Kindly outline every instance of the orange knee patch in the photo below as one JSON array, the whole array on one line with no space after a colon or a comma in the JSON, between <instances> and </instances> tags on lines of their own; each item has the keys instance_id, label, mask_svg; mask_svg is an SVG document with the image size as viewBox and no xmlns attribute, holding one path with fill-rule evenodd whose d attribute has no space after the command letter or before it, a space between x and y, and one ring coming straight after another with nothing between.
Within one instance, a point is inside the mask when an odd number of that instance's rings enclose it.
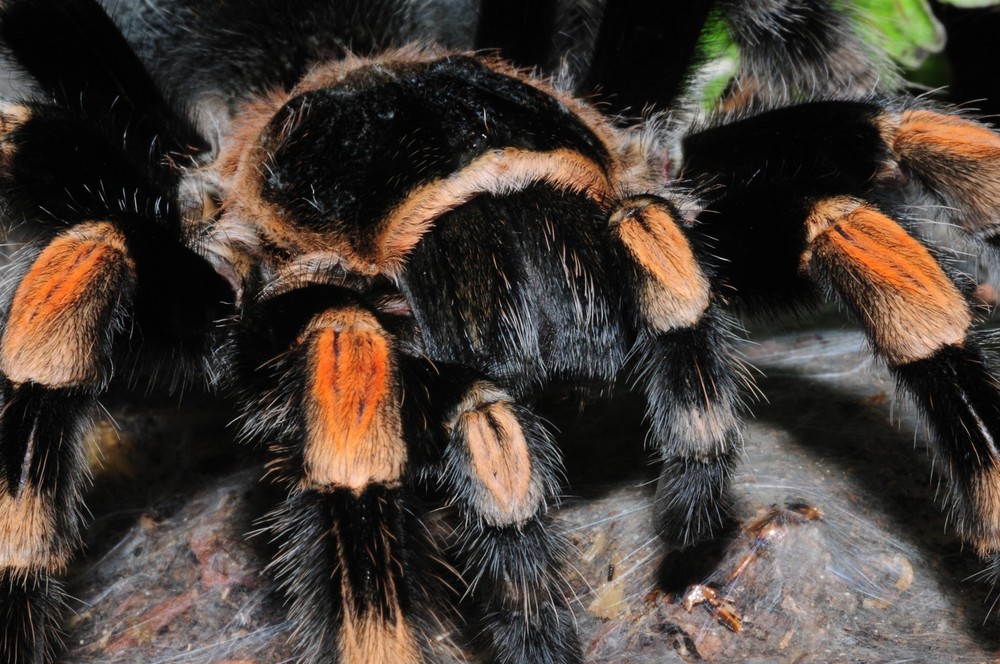
<instances>
[{"instance_id":1,"label":"orange knee patch","mask_svg":"<svg viewBox=\"0 0 1000 664\"><path fill-rule=\"evenodd\" d=\"M877 210L853 199L837 198L820 202L806 221L810 247L803 259L805 264L819 265L832 277L840 294L861 317L877 349L892 363L899 364L926 358L942 347L963 342L972 323L972 313L965 299L926 249L896 223Z\"/></svg>"},{"instance_id":2,"label":"orange knee patch","mask_svg":"<svg viewBox=\"0 0 1000 664\"><path fill-rule=\"evenodd\" d=\"M348 608L344 613L339 643L340 662L344 664L419 664L423 659L418 642L411 628L403 619L398 609L394 612L396 616L395 622L385 622L373 616L359 618Z\"/></svg>"},{"instance_id":3,"label":"orange knee patch","mask_svg":"<svg viewBox=\"0 0 1000 664\"><path fill-rule=\"evenodd\" d=\"M896 152L905 153L920 150L931 150L952 156L969 159L1000 158L1000 136L984 126L957 116L947 115L925 110L910 110L901 114L898 126L892 134L892 143Z\"/></svg>"},{"instance_id":4,"label":"orange knee patch","mask_svg":"<svg viewBox=\"0 0 1000 664\"><path fill-rule=\"evenodd\" d=\"M679 228L668 208L649 199L637 199L613 216L610 222L632 258L645 274L639 295L640 307L648 322L661 331L694 325L708 307L710 298L710 287L696 260L687 238Z\"/></svg>"},{"instance_id":5,"label":"orange knee patch","mask_svg":"<svg viewBox=\"0 0 1000 664\"><path fill-rule=\"evenodd\" d=\"M64 570L72 552L64 545L59 545L55 532L54 515L48 500L32 490L22 491L15 497L10 494L5 486L0 486L0 567L28 571L38 570L52 572Z\"/></svg>"},{"instance_id":6,"label":"orange knee patch","mask_svg":"<svg viewBox=\"0 0 1000 664\"><path fill-rule=\"evenodd\" d=\"M390 340L372 315L356 310L326 312L313 320L307 331L310 360L306 413L305 482L312 487L343 487L359 490L372 483L394 484L400 479L407 457L402 431L399 400Z\"/></svg>"},{"instance_id":7,"label":"orange knee patch","mask_svg":"<svg viewBox=\"0 0 1000 664\"><path fill-rule=\"evenodd\" d=\"M972 516L966 524L961 524L963 533L977 549L977 553L982 557L995 553L1000 552L1000 470L991 469L980 472L971 483L970 497L972 502Z\"/></svg>"},{"instance_id":8,"label":"orange knee patch","mask_svg":"<svg viewBox=\"0 0 1000 664\"><path fill-rule=\"evenodd\" d=\"M41 253L15 291L6 327L0 342L0 370L15 383L32 382L53 387L63 387L96 382L102 379L103 346L114 307L130 295L135 281L135 265L127 253L124 236L108 222L92 222L75 227L56 238Z\"/></svg>"},{"instance_id":9,"label":"orange knee patch","mask_svg":"<svg viewBox=\"0 0 1000 664\"><path fill-rule=\"evenodd\" d=\"M951 220L972 234L995 233L1000 223L1000 136L984 125L959 117L922 110L911 110L903 113L894 121L888 120L882 122L882 133L887 143L891 145L896 159L907 169L915 173L931 192L942 200Z\"/></svg>"},{"instance_id":10,"label":"orange knee patch","mask_svg":"<svg viewBox=\"0 0 1000 664\"><path fill-rule=\"evenodd\" d=\"M465 444L469 467L466 471L476 512L492 525L499 526L518 524L534 517L544 503L544 492L540 478L535 474L528 444L523 430L504 393L484 387L476 387L462 406L451 426Z\"/></svg>"}]
</instances>

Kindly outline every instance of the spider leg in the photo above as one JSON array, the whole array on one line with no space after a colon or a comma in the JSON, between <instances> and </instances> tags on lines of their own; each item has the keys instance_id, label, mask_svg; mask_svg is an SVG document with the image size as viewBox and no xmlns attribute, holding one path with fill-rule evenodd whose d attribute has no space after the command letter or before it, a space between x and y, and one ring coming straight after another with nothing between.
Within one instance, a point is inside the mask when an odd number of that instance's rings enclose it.
<instances>
[{"instance_id":1,"label":"spider leg","mask_svg":"<svg viewBox=\"0 0 1000 664\"><path fill-rule=\"evenodd\" d=\"M877 39L865 34L873 31L860 10L847 3L807 0L719 0L718 5L731 38L739 48L740 62L737 84L757 102L772 104L827 96L866 95L898 86L899 78L887 54Z\"/></svg>"},{"instance_id":2,"label":"spider leg","mask_svg":"<svg viewBox=\"0 0 1000 664\"><path fill-rule=\"evenodd\" d=\"M908 175L909 193L916 189L915 200L929 200L939 206L940 216L983 245L996 257L1000 246L1000 137L989 128L970 119L923 108L910 108L896 114L886 114L880 126L885 141L891 148L893 157L903 172Z\"/></svg>"},{"instance_id":3,"label":"spider leg","mask_svg":"<svg viewBox=\"0 0 1000 664\"><path fill-rule=\"evenodd\" d=\"M982 151L986 169L994 137L982 127L957 118L935 115L923 143L905 137L918 133L914 125L904 130L883 106L874 102L831 101L811 103L762 113L692 134L685 139L686 172L700 182L719 185L698 225L720 257L718 291L734 308L752 315L788 309L813 301L822 289L837 295L860 321L876 354L886 362L901 388L912 394L931 428L941 471L951 481L947 501L958 530L984 556L1000 549L1000 511L996 503L999 453L994 436L1000 431L1000 393L996 361L975 339L971 280L954 274L896 218L906 174L924 180L943 178L955 197L966 190L975 200L961 202L974 211L992 185L985 176L980 193L960 179L974 175L974 154ZM928 120L922 111L909 122ZM767 178L761 173L760 164L767 164Z\"/></svg>"},{"instance_id":4,"label":"spider leg","mask_svg":"<svg viewBox=\"0 0 1000 664\"><path fill-rule=\"evenodd\" d=\"M94 126L103 128L120 140L120 148L138 162L148 162L150 155L160 152L180 155L206 151L209 146L190 121L174 109L154 83L114 23L95 0L9 0L0 10L0 38L19 65L55 103L72 110Z\"/></svg>"},{"instance_id":5,"label":"spider leg","mask_svg":"<svg viewBox=\"0 0 1000 664\"><path fill-rule=\"evenodd\" d=\"M22 273L8 296L0 345L0 573L4 627L0 647L0 662L50 662L58 645L57 632L63 593L58 578L79 546L83 514L82 492L88 475L83 438L113 371L113 360L139 359L140 354L129 348L128 331L145 340L143 350L170 348L177 377L191 376L193 367L205 367L197 356L203 351L211 319L200 298L185 298L147 273L161 269L156 260L169 260L182 286L206 276L190 266L211 270L190 256L191 264L148 230L119 220L81 222L56 235L19 268ZM145 261L150 241L167 250L152 261ZM215 293L212 281L200 281L205 292ZM186 308L190 309L178 319L170 315Z\"/></svg>"},{"instance_id":6,"label":"spider leg","mask_svg":"<svg viewBox=\"0 0 1000 664\"><path fill-rule=\"evenodd\" d=\"M147 341L142 350L171 348L178 379L191 376L193 366L205 367L196 356L204 351L211 314L193 312L203 303L200 297L185 298L146 272L162 269L157 260L169 260L181 285L193 283L206 275L186 269L192 265L211 272L202 262L189 263L169 249L171 245L128 226L124 220L79 222L26 255L15 267L16 285L8 292L0 345L0 588L4 630L0 645L0 662L50 662L58 645L57 630L63 594L58 578L79 546L83 514L82 492L88 475L83 441L90 421L96 415L97 401L111 379L114 360L138 360L141 356L129 343L130 332ZM144 261L150 241L168 250L154 261ZM215 292L212 281L200 281L206 292ZM171 313L185 310L184 316L171 319Z\"/></svg>"},{"instance_id":7,"label":"spider leg","mask_svg":"<svg viewBox=\"0 0 1000 664\"><path fill-rule=\"evenodd\" d=\"M33 242L20 252L6 278L0 346L0 566L3 637L0 641L0 660L21 663L51 662L57 649L62 590L57 578L80 543L82 491L88 477L82 438L116 366L124 360L158 362L167 352L175 379L188 379L197 372L204 375L214 313L228 290L207 264L181 245L178 210L165 202L175 196L176 177L158 149L176 154L203 145L143 76L122 37L95 3L5 3L0 14L0 29L17 61L56 104L31 102L4 108L0 131L0 191L7 221L20 222Z\"/></svg>"},{"instance_id":8,"label":"spider leg","mask_svg":"<svg viewBox=\"0 0 1000 664\"><path fill-rule=\"evenodd\" d=\"M655 498L661 534L667 542L685 545L696 542L723 524L728 516L728 484L740 446L740 388L750 385L750 378L731 351L726 320L713 303L710 284L678 222L676 212L665 200L639 197L626 202L611 218L612 230L621 247L625 273L629 275L638 332L634 348L639 381L647 395L652 440L663 464Z\"/></svg>"},{"instance_id":9,"label":"spider leg","mask_svg":"<svg viewBox=\"0 0 1000 664\"><path fill-rule=\"evenodd\" d=\"M0 640L0 653L4 662L39 662L51 659L54 636L50 630L61 601L61 586L53 577L63 571L80 542L82 491L86 470L81 440L86 423L93 415L96 394L102 391L110 375L110 341L122 326L124 311L132 300L136 272L122 233L108 222L92 222L74 227L53 239L35 259L14 292L0 342L3 408L0 412L0 558L5 626L4 638Z\"/></svg>"},{"instance_id":10,"label":"spider leg","mask_svg":"<svg viewBox=\"0 0 1000 664\"><path fill-rule=\"evenodd\" d=\"M248 306L238 333L235 370L242 386L243 436L267 442L274 455L268 474L287 491L286 499L265 519L263 530L275 540L279 549L270 567L289 598L288 614L296 626L293 635L303 662L370 662L401 663L424 661L427 616L420 611L435 604L423 588L420 551L428 545L413 512L417 509L407 489L414 440L407 433L401 403L404 399L396 339L350 290L312 284Z\"/></svg>"},{"instance_id":11,"label":"spider leg","mask_svg":"<svg viewBox=\"0 0 1000 664\"><path fill-rule=\"evenodd\" d=\"M806 222L809 244L801 265L819 280L826 280L860 320L876 353L885 360L900 386L912 393L934 434L941 468L950 481L949 506L958 531L984 556L1000 551L1000 454L996 437L1000 429L1000 386L996 378L997 363L981 349L972 332L974 315L965 297L926 248L889 217L869 203L848 197L836 197L815 202Z\"/></svg>"},{"instance_id":12,"label":"spider leg","mask_svg":"<svg viewBox=\"0 0 1000 664\"><path fill-rule=\"evenodd\" d=\"M625 113L637 117L652 105L660 110L669 109L688 83L688 67L698 56L698 39L717 2L704 2L668 4L651 0L609 0L605 3L601 20L591 47L586 71L577 87L578 92L585 95L599 94L614 113ZM650 65L661 62L663 66Z\"/></svg>"},{"instance_id":13,"label":"spider leg","mask_svg":"<svg viewBox=\"0 0 1000 664\"><path fill-rule=\"evenodd\" d=\"M499 2L495 0L482 0L479 4L475 40L475 49L496 49L503 58L519 66L532 66L543 63L549 64L557 57L551 42L553 35L558 7L554 0L545 0L541 2L527 2L520 0L513 2Z\"/></svg>"},{"instance_id":14,"label":"spider leg","mask_svg":"<svg viewBox=\"0 0 1000 664\"><path fill-rule=\"evenodd\" d=\"M931 123L921 141L915 140L916 124L904 129L882 105L869 101L824 101L770 111L706 129L685 138L685 172L700 184L716 186L697 228L718 257L718 292L732 308L750 315L783 311L813 302L824 291L841 299L863 325L874 352L885 361L900 387L912 395L930 427L937 454L936 464L949 483L948 506L959 533L983 556L995 555L1000 547L1000 517L997 466L1000 456L995 438L1000 430L1000 392L997 359L979 344L970 297L972 280L947 268L928 247L909 233L911 222L899 211L907 206L906 176L928 182L941 177L940 189L957 198L970 194L959 213L974 221L977 205L985 211L992 184L988 174L995 137L982 126L946 116L911 115L909 122ZM983 176L980 192L962 179L978 174ZM990 235L987 225L969 232ZM993 563L989 574L995 577L1000 566Z\"/></svg>"},{"instance_id":15,"label":"spider leg","mask_svg":"<svg viewBox=\"0 0 1000 664\"><path fill-rule=\"evenodd\" d=\"M461 398L445 418L446 443L439 477L450 502L458 509L454 551L480 613L481 638L496 662L549 662L556 664L582 661L572 613L565 598L566 584L560 573L565 543L552 532L546 517L547 504L558 489L562 457L538 417L489 380L465 380Z\"/></svg>"}]
</instances>

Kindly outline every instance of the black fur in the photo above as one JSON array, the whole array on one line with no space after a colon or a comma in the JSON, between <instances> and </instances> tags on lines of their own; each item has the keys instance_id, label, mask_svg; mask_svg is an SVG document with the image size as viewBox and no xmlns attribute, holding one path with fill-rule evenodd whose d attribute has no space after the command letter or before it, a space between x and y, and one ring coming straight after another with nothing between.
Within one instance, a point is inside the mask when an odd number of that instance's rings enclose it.
<instances>
[{"instance_id":1,"label":"black fur","mask_svg":"<svg viewBox=\"0 0 1000 664\"><path fill-rule=\"evenodd\" d=\"M477 598L486 598L476 609L484 628L479 640L491 654L494 661L509 664L520 662L537 662L547 664L571 664L582 661L581 647L573 625L572 613L562 592L563 580L557 576L561 565L560 540L554 539L549 526L542 520L534 520L523 526L504 528L477 525L466 531L458 546L466 573L475 585ZM495 561L503 561L503 568L496 566Z\"/></svg>"},{"instance_id":2,"label":"black fur","mask_svg":"<svg viewBox=\"0 0 1000 664\"><path fill-rule=\"evenodd\" d=\"M81 544L81 528L84 520L83 491L86 464L82 441L82 429L94 412L96 404L92 396L64 390L50 390L34 385L13 386L4 378L0 395L4 407L0 416L0 462L8 500L20 500L44 503L43 512L51 517L54 529L42 547L58 559L78 549ZM51 661L61 645L59 625L64 613L63 588L57 577L63 569L50 569L38 561L38 567L29 570L22 567L0 567L0 620L3 624L0 641L0 661L11 663Z\"/></svg>"},{"instance_id":3,"label":"black fur","mask_svg":"<svg viewBox=\"0 0 1000 664\"><path fill-rule=\"evenodd\" d=\"M4 379L2 391L4 405L0 435L0 460L6 488L11 497L16 498L27 489L50 495L68 497L57 501L60 509L56 511L57 518L65 511L71 523L78 520L73 514L78 508L80 494L71 488L79 484L78 476L83 472L82 452L80 448L81 425L91 414L94 404L92 396L67 389L50 389L30 383L16 387Z\"/></svg>"},{"instance_id":4,"label":"black fur","mask_svg":"<svg viewBox=\"0 0 1000 664\"><path fill-rule=\"evenodd\" d=\"M942 470L951 478L951 495L948 501L958 529L965 536L974 538L980 527L976 506L969 499L973 479L983 473L1000 469L1000 444L996 437L1000 429L1000 389L997 382L997 361L992 353L985 352L974 339L967 339L963 344L943 347L929 358L890 367L899 385L913 394L933 434Z\"/></svg>"},{"instance_id":5,"label":"black fur","mask_svg":"<svg viewBox=\"0 0 1000 664\"><path fill-rule=\"evenodd\" d=\"M428 562L433 548L418 520L423 514L403 492L375 484L359 495L347 489L331 492L295 491L263 521L267 533L280 543L277 555L271 565L277 579L290 598L289 615L295 626L294 633L301 644L303 661L313 662L328 661L338 651L337 627L346 608L359 620L371 620L391 625L401 617L416 628L416 636L419 647L431 620L425 611L440 611L449 594L439 586L435 592L430 592ZM344 607L343 585L351 590L350 607Z\"/></svg>"},{"instance_id":6,"label":"black fur","mask_svg":"<svg viewBox=\"0 0 1000 664\"><path fill-rule=\"evenodd\" d=\"M612 268L606 248L604 217L599 208L582 196L553 191L550 186L540 184L508 196L481 196L442 217L409 259L403 281L403 292L410 299L415 318L423 332L423 342L435 360L460 363L485 373L516 394L530 395L551 380L567 378L577 381L607 382L622 364L628 331L622 320L620 295L612 290ZM471 323L479 330L476 342L466 332ZM572 224L558 222L564 219L574 219Z\"/></svg>"},{"instance_id":7,"label":"black fur","mask_svg":"<svg viewBox=\"0 0 1000 664\"><path fill-rule=\"evenodd\" d=\"M805 217L818 201L838 194L865 198L893 215L900 191L885 192L885 174L899 166L879 130L893 108L872 97L874 68L839 4L794 0L704 1L679 9L662 3L558 2L516 6L508 23L493 23L499 4L484 4L475 39L553 73L567 36L594 31L572 55L576 90L604 95L615 112L674 105L700 56L697 38L718 10L728 19L746 56L738 83L760 94L735 115L716 118L687 133L680 174L694 186L706 208L695 221L663 202L695 246L696 261L677 270L688 278L714 277L713 295L683 301L705 306L681 321L652 320L642 286L650 276L608 225L636 197L670 196L660 134L651 131L644 142L594 118L548 86L470 55L415 55L410 62L383 61L351 72L339 85L293 97L248 145L266 155L259 170L264 212L241 210L223 168L208 161L218 149L195 128L217 126L224 144L232 111L250 95L291 89L314 62L396 46L414 34L412 3L306 3L291 11L272 0L210 4L170 0L164 22L155 3L108 3L141 53L136 56L96 1L14 0L0 8L0 37L41 90L25 123L4 135L1 193L11 219L44 227L11 278L8 295L44 246L62 229L87 220L108 220L124 235L137 282L110 316L103 360L118 354L176 369L182 380L218 368L219 333L212 324L238 295L224 370L242 410L240 435L272 451L271 476L287 494L263 525L279 546L272 568L289 598L299 654L308 661L329 661L343 645L343 616L411 624L420 654L427 653L435 551L419 524L427 515L422 498L453 506L450 553L470 591L470 608L484 653L501 662L578 662L583 658L560 572L563 544L544 514L557 492L561 465L557 448L528 405L558 383L606 390L628 366L647 395L651 439L663 466L655 500L661 534L673 544L690 545L727 525L731 476L739 450L740 392L751 383L731 349L725 303L752 313L799 305L820 290L801 268ZM312 360L302 332L324 312L353 310L388 345L386 401L399 410L407 461L397 477L358 487L318 486L306 463ZM282 245L282 235L310 231L360 251L373 250L391 210L423 185L461 174L473 161L507 149L539 153L567 149L616 182L598 195L538 178L525 186L485 187L440 212L392 274L357 274L320 242L307 258ZM8 486L40 488L59 496L56 540L73 547L79 537L79 491L84 475L76 440L107 375L70 394L43 386L3 384L0 461ZM970 344L892 370L922 404L959 472L977 472L971 452L994 459L998 393L987 357ZM467 441L454 421L478 397L503 406L524 432L536 492L516 519L476 494L476 464ZM46 662L55 631L26 619L51 620L61 594L44 573L22 584L6 569L7 661ZM53 478L39 471L34 451L57 452L53 439L72 431ZM202 220L187 188L222 197L222 210ZM944 379L949 397L931 404L931 375ZM962 440L960 429L986 421L987 436ZM832 101L845 77L852 80L851 101ZM216 275L196 251L212 255L232 283ZM772 106L816 94L824 100L779 109ZM536 16L527 35L511 33L531 13ZM258 213L280 230L267 239ZM209 236L214 227L233 230L235 238ZM785 61L794 57L803 69L786 75ZM47 432L48 441L32 443L30 431Z\"/></svg>"},{"instance_id":8,"label":"black fur","mask_svg":"<svg viewBox=\"0 0 1000 664\"><path fill-rule=\"evenodd\" d=\"M875 123L885 111L879 103L862 101L820 101L780 108L736 118L721 117L714 126L695 131L683 138L683 176L696 179L699 186L721 185L720 194L738 194L759 187L776 189L783 185L798 187L804 196L826 196L861 193L870 187L874 177L890 157L889 149L882 140ZM768 166L766 179L760 172L760 162L765 160Z\"/></svg>"},{"instance_id":9,"label":"black fur","mask_svg":"<svg viewBox=\"0 0 1000 664\"><path fill-rule=\"evenodd\" d=\"M0 643L0 661L14 663L51 661L62 647L62 639L57 627L64 608L62 600L63 592L61 583L45 574L6 570L0 570L0 621L4 626Z\"/></svg>"},{"instance_id":10,"label":"black fur","mask_svg":"<svg viewBox=\"0 0 1000 664\"><path fill-rule=\"evenodd\" d=\"M687 86L690 66L699 59L699 40L714 3L708 0L679 3L669 3L656 0L607 0L589 69L578 89L583 93L598 93L613 112L637 117L647 109L667 110Z\"/></svg>"},{"instance_id":11,"label":"black fur","mask_svg":"<svg viewBox=\"0 0 1000 664\"><path fill-rule=\"evenodd\" d=\"M519 66L531 66L543 62L548 62L552 54L552 40L557 20L558 0L517 0L513 2L508 0L483 0L479 6L475 44L476 49L496 49L503 58Z\"/></svg>"},{"instance_id":12,"label":"black fur","mask_svg":"<svg viewBox=\"0 0 1000 664\"><path fill-rule=\"evenodd\" d=\"M472 6L470 0L430 0L416 5L398 0L349 0L332 3L324 0L297 1L293 11L281 0L205 3L198 0L176 0L154 3L114 0L99 0L116 21L161 86L187 98L220 100L230 109L249 94L259 94L292 87L315 63L341 58L347 53L370 54L417 40L433 40L459 48L471 48L474 19L463 10Z\"/></svg>"},{"instance_id":13,"label":"black fur","mask_svg":"<svg viewBox=\"0 0 1000 664\"><path fill-rule=\"evenodd\" d=\"M129 215L141 215L146 222L177 226L180 220L173 202L174 184L165 180L147 157L148 145L143 145L144 158L140 161L122 150L122 134L110 133L94 127L90 120L64 108L31 103L29 119L5 137L4 169L0 177L0 191L12 207L10 213L28 220L36 226L36 230L58 228L82 221Z\"/></svg>"},{"instance_id":14,"label":"black fur","mask_svg":"<svg viewBox=\"0 0 1000 664\"><path fill-rule=\"evenodd\" d=\"M51 513L52 531L44 536L58 570L39 560L38 570L3 569L4 632L2 661L12 663L53 661L62 605L62 587L54 577L78 547L84 518L82 496L87 477L82 438L115 366L166 367L171 377L205 379L207 347L219 345L212 329L230 290L212 270L183 245L177 198L179 178L173 163L207 149L207 144L160 93L113 24L94 3L73 0L65 3L11 2L0 13L0 35L16 61L41 87L40 101L28 101L15 113L18 122L4 138L3 196L8 222L29 221L34 246L21 252L6 279L4 320L17 283L46 244L70 226L89 221L110 221L125 238L125 251L135 263L135 283L118 281L101 284L112 295L110 309L96 308L106 320L96 321L98 374L69 389L1 381L0 449L5 487L17 497L40 500ZM151 352L159 344L168 354Z\"/></svg>"},{"instance_id":15,"label":"black fur","mask_svg":"<svg viewBox=\"0 0 1000 664\"><path fill-rule=\"evenodd\" d=\"M851 3L837 0L721 0L717 3L728 26L730 35L740 49L742 82L764 103L784 102L829 96L856 97L893 89L899 81L877 39L865 38L863 30L871 28Z\"/></svg>"},{"instance_id":16,"label":"black fur","mask_svg":"<svg viewBox=\"0 0 1000 664\"><path fill-rule=\"evenodd\" d=\"M5 4L0 29L0 39L23 67L51 98L65 108L74 109L95 126L104 127L115 138L129 136L128 141L122 141L124 151L138 160L151 153L183 155L207 150L207 143L187 120L171 108L115 25L94 1L76 0L55 3L15 0ZM59 50L38 49L39 44L59 44Z\"/></svg>"},{"instance_id":17,"label":"black fur","mask_svg":"<svg viewBox=\"0 0 1000 664\"><path fill-rule=\"evenodd\" d=\"M469 56L453 56L393 71L368 70L335 88L304 93L290 100L273 118L270 127L277 138L267 146L270 152L262 196L290 212L296 223L345 236L362 249L377 235L371 227L416 186L459 171L477 158L503 147L544 152L561 148L574 150L607 168L609 156L592 131L561 103L532 86L496 72ZM351 149L360 142L366 146L363 150ZM277 130L291 123L290 131Z\"/></svg>"},{"instance_id":18,"label":"black fur","mask_svg":"<svg viewBox=\"0 0 1000 664\"><path fill-rule=\"evenodd\" d=\"M663 463L656 494L657 522L662 539L671 544L689 545L701 540L720 528L729 518L731 501L728 490L737 452L741 447L740 420L736 414L742 401L741 391L751 383L728 346L729 333L726 323L718 312L710 312L694 327L660 334L644 333L636 343L635 352L638 382L647 394L652 443ZM708 436L688 427L690 413L699 413Z\"/></svg>"}]
</instances>

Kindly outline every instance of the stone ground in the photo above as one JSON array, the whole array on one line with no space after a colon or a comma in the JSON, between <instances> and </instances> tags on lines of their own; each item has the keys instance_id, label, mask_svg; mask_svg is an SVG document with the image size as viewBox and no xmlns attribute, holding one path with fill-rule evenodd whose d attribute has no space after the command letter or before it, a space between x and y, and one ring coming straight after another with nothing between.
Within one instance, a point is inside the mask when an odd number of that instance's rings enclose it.
<instances>
[{"instance_id":1,"label":"stone ground","mask_svg":"<svg viewBox=\"0 0 1000 664\"><path fill-rule=\"evenodd\" d=\"M992 615L987 589L972 579L980 565L950 532L937 503L925 433L884 372L869 359L861 336L836 317L803 331L753 335L741 350L764 375L758 381L768 400L755 403L738 480L740 528L727 539L686 557L667 557L651 531L650 497L655 473L643 451L642 404L630 394L588 409L582 416L546 413L558 428L567 459L569 488L555 522L571 543L572 559L566 573L576 595L576 615L588 662L977 662L1000 661L1000 616ZM259 664L290 661L280 598L263 569L269 543L245 536L275 496L260 480L262 456L233 443L225 425L231 415L224 403L189 394L178 407L176 399L116 397L107 402L118 432L106 423L100 438L112 442L89 498L93 519L85 551L68 578L74 613L68 621L68 662L197 663ZM705 604L688 611L680 600L686 584L701 581L718 590L715 610ZM459 628L444 626L438 644L446 658L458 658Z\"/></svg>"}]
</instances>

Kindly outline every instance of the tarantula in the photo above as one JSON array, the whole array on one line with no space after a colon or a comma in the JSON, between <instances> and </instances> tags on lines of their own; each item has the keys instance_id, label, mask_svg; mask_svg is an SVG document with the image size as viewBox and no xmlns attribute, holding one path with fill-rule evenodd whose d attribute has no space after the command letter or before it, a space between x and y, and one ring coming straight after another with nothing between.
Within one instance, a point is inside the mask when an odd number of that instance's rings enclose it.
<instances>
[{"instance_id":1,"label":"tarantula","mask_svg":"<svg viewBox=\"0 0 1000 664\"><path fill-rule=\"evenodd\" d=\"M873 55L850 29L849 16L823 3L702 3L683 15L688 41L668 66L639 74L627 65L665 44L669 16L655 3L607 4L592 43L576 51L560 44L575 31L550 29L569 18L555 11L525 41L554 46L521 52L517 32L493 29L494 3L481 7L477 43L546 67L569 48L580 94L597 85L621 108L674 102L709 10L724 11L750 56L730 101L739 108L686 128L676 147L656 127L628 129L563 89L492 56L413 46L354 56L341 46L363 32L349 7L305 12L274 29L273 45L327 17L333 22L277 57L265 46L245 70L224 56L190 80L176 52L152 70L177 88L156 84L116 26L93 0L9 0L0 7L0 37L40 93L3 111L0 189L8 222L27 222L36 238L10 271L0 339L0 575L5 661L40 662L53 658L61 592L57 578L80 541L84 464L80 438L113 374L165 366L178 382L198 378L226 386L241 407L240 435L271 450L270 477L286 494L263 526L279 545L272 569L288 596L297 653L304 661L409 662L431 657L426 608L440 603L428 580L437 546L419 526L428 499L454 508L449 554L469 590L483 653L503 662L574 662L582 658L559 572L563 544L546 517L559 485L560 451L530 404L545 390L609 385L629 364L647 397L651 441L663 465L655 499L661 537L679 546L705 539L728 518L727 486L739 448L742 392L751 381L732 350L727 310L748 313L800 305L825 290L855 311L877 353L921 406L938 440L958 529L997 569L1000 403L993 362L975 343L968 280L940 263L903 212L908 201L939 201L971 236L993 241L1000 139L983 125L913 102L882 100ZM191 41L192 54L216 53L269 8L258 2L219 9L222 29ZM787 76L774 63L791 54L805 66ZM389 4L366 5L371 17L398 16ZM218 136L199 112L221 111ZM411 35L389 22L389 42ZM698 198L669 178L682 175ZM250 78L261 94L240 93Z\"/></svg>"}]
</instances>

